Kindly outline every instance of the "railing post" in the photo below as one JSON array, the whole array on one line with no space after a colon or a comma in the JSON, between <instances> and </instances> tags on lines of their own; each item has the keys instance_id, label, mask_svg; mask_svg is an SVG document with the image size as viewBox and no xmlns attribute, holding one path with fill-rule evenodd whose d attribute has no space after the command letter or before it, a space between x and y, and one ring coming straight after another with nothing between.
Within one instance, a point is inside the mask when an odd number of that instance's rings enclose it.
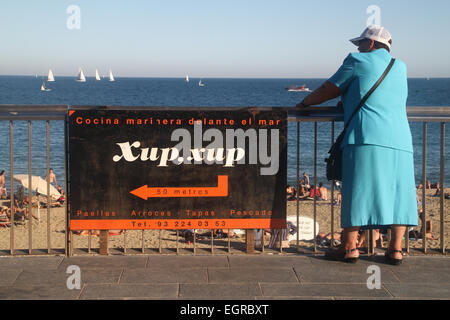
<instances>
[{"instance_id":1,"label":"railing post","mask_svg":"<svg viewBox=\"0 0 450 320\"><path fill-rule=\"evenodd\" d=\"M317 121L315 121L314 124L314 188L313 193L314 197L313 204L313 216L314 220L313 225L313 243L314 253L317 253L317 246L316 235L317 229L316 231L317 210L316 206L317 206L316 200L317 180Z\"/></svg>"},{"instance_id":2,"label":"railing post","mask_svg":"<svg viewBox=\"0 0 450 320\"><path fill-rule=\"evenodd\" d=\"M335 180L332 180L331 187L331 247L335 246L334 245L334 190ZM335 123L333 120L331 123L331 145L335 144L334 143L334 129Z\"/></svg>"},{"instance_id":3,"label":"railing post","mask_svg":"<svg viewBox=\"0 0 450 320\"><path fill-rule=\"evenodd\" d=\"M247 254L252 253L254 253L255 243L255 233L254 229L246 229L246 252ZM261 245L263 246L263 244L261 241Z\"/></svg>"},{"instance_id":4,"label":"railing post","mask_svg":"<svg viewBox=\"0 0 450 320\"><path fill-rule=\"evenodd\" d=\"M427 252L426 245L427 244L426 237L426 191L427 185L426 180L427 150L427 122L423 122L423 138L422 161L422 182L423 186L422 193L422 230L423 250L425 254Z\"/></svg>"},{"instance_id":5,"label":"railing post","mask_svg":"<svg viewBox=\"0 0 450 320\"><path fill-rule=\"evenodd\" d=\"M11 119L9 122L10 144L10 205L11 215L10 220L11 218L10 241L10 254L14 256L14 234L15 218L14 211L15 206L14 189L14 178L13 180L14 172L14 147L13 126L13 122Z\"/></svg>"},{"instance_id":6,"label":"railing post","mask_svg":"<svg viewBox=\"0 0 450 320\"><path fill-rule=\"evenodd\" d=\"M32 141L31 128L31 122L32 121L28 120L28 202L29 200L28 207L28 220L29 242L29 251L28 249L30 256L32 253L32 224L33 220L32 205L32 200L33 196L32 189L32 149L31 145ZM14 212L11 213L14 214Z\"/></svg>"},{"instance_id":7,"label":"railing post","mask_svg":"<svg viewBox=\"0 0 450 320\"><path fill-rule=\"evenodd\" d=\"M108 255L108 244L109 230L100 230L99 240L100 244L100 255Z\"/></svg>"},{"instance_id":8,"label":"railing post","mask_svg":"<svg viewBox=\"0 0 450 320\"><path fill-rule=\"evenodd\" d=\"M299 204L300 180L299 176L300 172L299 162L300 164L300 122L296 120L297 130L297 167L296 174L297 188L296 201L297 199L296 208L296 219L297 225L296 244L296 248L297 254L299 251Z\"/></svg>"},{"instance_id":9,"label":"railing post","mask_svg":"<svg viewBox=\"0 0 450 320\"><path fill-rule=\"evenodd\" d=\"M446 248L445 247L445 224L444 207L445 185L445 176L444 178L445 167L445 122L441 122L441 128L440 151L440 191L441 189L440 196L440 238L441 242L440 245L441 249L441 253L445 253Z\"/></svg>"},{"instance_id":10,"label":"railing post","mask_svg":"<svg viewBox=\"0 0 450 320\"><path fill-rule=\"evenodd\" d=\"M51 218L50 209L52 204L52 200L50 194L50 176L47 181L47 240L48 254L52 253L51 252L51 222L50 224ZM50 167L50 124L48 119L46 122L46 157L47 173L49 173Z\"/></svg>"}]
</instances>

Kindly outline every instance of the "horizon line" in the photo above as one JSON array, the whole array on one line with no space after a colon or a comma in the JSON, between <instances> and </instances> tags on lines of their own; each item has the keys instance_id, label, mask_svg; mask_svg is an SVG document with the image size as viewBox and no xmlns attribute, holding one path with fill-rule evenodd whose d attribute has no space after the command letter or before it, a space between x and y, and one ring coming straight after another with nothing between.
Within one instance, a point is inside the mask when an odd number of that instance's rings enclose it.
<instances>
[{"instance_id":1,"label":"horizon line","mask_svg":"<svg viewBox=\"0 0 450 320\"><path fill-rule=\"evenodd\" d=\"M267 76L257 77L247 77L225 76L214 76L208 77L188 76L192 79L329 79L329 77L274 77ZM114 75L114 79L131 79L135 78L152 79L184 79L186 75L182 76L120 76ZM450 76L440 76L436 77L428 76L414 76L406 78L410 79L449 79ZM24 74L0 74L0 77L36 77L36 75ZM76 76L70 76L66 75L56 76L54 75L55 79L59 77L60 78L76 78ZM47 77L47 74L43 75L38 75L38 78ZM95 78L95 76L84 76L87 78Z\"/></svg>"}]
</instances>

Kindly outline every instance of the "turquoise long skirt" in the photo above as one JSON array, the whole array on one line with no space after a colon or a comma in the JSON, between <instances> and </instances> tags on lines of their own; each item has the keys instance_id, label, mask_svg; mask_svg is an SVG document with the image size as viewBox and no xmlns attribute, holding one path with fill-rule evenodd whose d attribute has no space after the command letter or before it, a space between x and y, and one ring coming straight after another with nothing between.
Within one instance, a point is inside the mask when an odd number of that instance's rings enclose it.
<instances>
[{"instance_id":1,"label":"turquoise long skirt","mask_svg":"<svg viewBox=\"0 0 450 320\"><path fill-rule=\"evenodd\" d=\"M397 225L416 226L418 222L417 202L415 184L413 154L410 152L384 147L372 145L347 145L343 150L341 222L341 227L359 226L363 229L373 229L384 228L393 224Z\"/></svg>"}]
</instances>

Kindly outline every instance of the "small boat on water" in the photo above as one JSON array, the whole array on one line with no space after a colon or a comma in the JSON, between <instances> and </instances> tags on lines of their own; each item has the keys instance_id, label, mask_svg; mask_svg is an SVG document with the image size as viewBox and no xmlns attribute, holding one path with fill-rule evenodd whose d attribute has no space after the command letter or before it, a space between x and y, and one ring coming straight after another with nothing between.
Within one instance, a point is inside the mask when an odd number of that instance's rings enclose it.
<instances>
[{"instance_id":1,"label":"small boat on water","mask_svg":"<svg viewBox=\"0 0 450 320\"><path fill-rule=\"evenodd\" d=\"M54 76L52 70L49 70L48 74L48 78L47 81L49 82L53 82L55 81Z\"/></svg>"},{"instance_id":2,"label":"small boat on water","mask_svg":"<svg viewBox=\"0 0 450 320\"><path fill-rule=\"evenodd\" d=\"M115 81L114 77L111 70L109 72L109 81L111 82Z\"/></svg>"},{"instance_id":3,"label":"small boat on water","mask_svg":"<svg viewBox=\"0 0 450 320\"><path fill-rule=\"evenodd\" d=\"M200 87L206 86L202 83L201 78L198 84Z\"/></svg>"},{"instance_id":4,"label":"small boat on water","mask_svg":"<svg viewBox=\"0 0 450 320\"><path fill-rule=\"evenodd\" d=\"M83 70L80 68L78 76L76 80L78 82L86 82L86 80Z\"/></svg>"},{"instance_id":5,"label":"small boat on water","mask_svg":"<svg viewBox=\"0 0 450 320\"><path fill-rule=\"evenodd\" d=\"M95 76L97 81L100 81L101 79L99 75L97 68L96 70L96 76Z\"/></svg>"},{"instance_id":6,"label":"small boat on water","mask_svg":"<svg viewBox=\"0 0 450 320\"><path fill-rule=\"evenodd\" d=\"M186 75L185 82L189 82L189 77L190 76Z\"/></svg>"},{"instance_id":7,"label":"small boat on water","mask_svg":"<svg viewBox=\"0 0 450 320\"><path fill-rule=\"evenodd\" d=\"M310 92L311 90L304 85L300 86L292 86L285 88L287 91L292 92Z\"/></svg>"},{"instance_id":8,"label":"small boat on water","mask_svg":"<svg viewBox=\"0 0 450 320\"><path fill-rule=\"evenodd\" d=\"M41 91L51 91L51 89L50 88L46 88L45 85L45 83L42 83L41 87Z\"/></svg>"}]
</instances>

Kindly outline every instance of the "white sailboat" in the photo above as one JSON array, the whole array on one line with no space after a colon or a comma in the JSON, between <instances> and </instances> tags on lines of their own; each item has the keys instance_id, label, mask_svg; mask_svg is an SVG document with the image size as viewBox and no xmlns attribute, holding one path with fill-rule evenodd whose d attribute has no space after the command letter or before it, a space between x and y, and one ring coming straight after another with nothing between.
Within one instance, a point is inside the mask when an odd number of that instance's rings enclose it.
<instances>
[{"instance_id":1,"label":"white sailboat","mask_svg":"<svg viewBox=\"0 0 450 320\"><path fill-rule=\"evenodd\" d=\"M189 76L187 74L185 80L187 82L189 82Z\"/></svg>"},{"instance_id":2,"label":"white sailboat","mask_svg":"<svg viewBox=\"0 0 450 320\"><path fill-rule=\"evenodd\" d=\"M44 83L42 83L41 87L41 91L51 91L51 89L50 88L46 88Z\"/></svg>"},{"instance_id":3,"label":"white sailboat","mask_svg":"<svg viewBox=\"0 0 450 320\"><path fill-rule=\"evenodd\" d=\"M100 81L101 79L99 75L97 68L96 70L96 76L95 76L97 81Z\"/></svg>"},{"instance_id":4,"label":"white sailboat","mask_svg":"<svg viewBox=\"0 0 450 320\"><path fill-rule=\"evenodd\" d=\"M201 78L198 84L200 87L206 86L202 83Z\"/></svg>"},{"instance_id":5,"label":"white sailboat","mask_svg":"<svg viewBox=\"0 0 450 320\"><path fill-rule=\"evenodd\" d=\"M76 80L76 81L81 82L86 82L86 80L83 70L80 68L78 76Z\"/></svg>"},{"instance_id":6,"label":"white sailboat","mask_svg":"<svg viewBox=\"0 0 450 320\"><path fill-rule=\"evenodd\" d=\"M115 81L114 77L111 70L109 72L109 81L112 81L110 82Z\"/></svg>"},{"instance_id":7,"label":"white sailboat","mask_svg":"<svg viewBox=\"0 0 450 320\"><path fill-rule=\"evenodd\" d=\"M53 82L55 81L54 76L52 70L49 70L48 74L48 78L47 81L49 82Z\"/></svg>"}]
</instances>

